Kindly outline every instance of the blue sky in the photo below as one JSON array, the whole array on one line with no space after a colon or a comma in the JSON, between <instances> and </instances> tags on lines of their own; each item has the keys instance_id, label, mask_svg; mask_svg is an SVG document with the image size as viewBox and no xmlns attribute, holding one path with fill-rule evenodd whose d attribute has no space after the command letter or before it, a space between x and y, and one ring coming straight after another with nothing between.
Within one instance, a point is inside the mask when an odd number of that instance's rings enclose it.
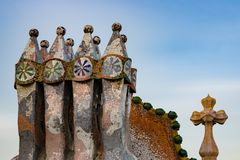
<instances>
[{"instance_id":1,"label":"blue sky","mask_svg":"<svg viewBox=\"0 0 240 160\"><path fill-rule=\"evenodd\" d=\"M189 156L199 158L198 152L203 137L204 131L202 126L195 127L189 119L193 110L202 111L200 100L209 93L217 99L216 110L224 109L230 117L224 126L216 125L214 129L214 135L220 151L218 160L235 160L240 159L238 137L240 133L240 127L238 123L240 114L240 69L240 2L231 0L204 0L200 1L188 0L173 0L123 1L98 1L56 0L48 1L6 0L1 2L0 11L0 40L1 48L0 71L1 75L0 92L0 159L7 160L17 154L18 150L17 119L17 99L16 92L13 87L14 80L15 64L18 60L27 42L29 29L36 27L40 33L38 40L48 39L51 44L55 38L55 30L57 26L62 25L68 30L65 38L72 37L75 41L75 52L83 36L82 28L86 23L94 26L94 35L99 35L102 40L100 47L102 54L112 33L111 26L113 22L120 22L123 27L122 33L128 36L127 48L129 56L133 59L133 65L138 69L137 94L145 101L151 102L156 107L163 107L166 111L175 110L179 116L178 120L181 124L180 133L184 139L182 147L187 149Z\"/></svg>"}]
</instances>

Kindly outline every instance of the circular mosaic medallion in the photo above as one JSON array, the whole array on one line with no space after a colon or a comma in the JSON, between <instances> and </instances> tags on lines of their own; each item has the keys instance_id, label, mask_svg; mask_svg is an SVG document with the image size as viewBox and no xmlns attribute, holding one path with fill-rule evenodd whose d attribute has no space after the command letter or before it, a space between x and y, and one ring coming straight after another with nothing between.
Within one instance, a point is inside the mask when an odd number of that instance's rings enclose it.
<instances>
[{"instance_id":1,"label":"circular mosaic medallion","mask_svg":"<svg viewBox=\"0 0 240 160\"><path fill-rule=\"evenodd\" d=\"M33 79L36 73L34 65L28 62L21 62L18 66L16 70L16 79L20 81L21 82L25 82L29 81Z\"/></svg>"},{"instance_id":2,"label":"circular mosaic medallion","mask_svg":"<svg viewBox=\"0 0 240 160\"><path fill-rule=\"evenodd\" d=\"M106 58L103 63L102 69L103 71L103 75L105 76L109 76L111 78L118 76L121 74L123 68L122 63L122 61L120 60L121 59L115 56L110 56Z\"/></svg>"},{"instance_id":3,"label":"circular mosaic medallion","mask_svg":"<svg viewBox=\"0 0 240 160\"><path fill-rule=\"evenodd\" d=\"M76 61L74 65L73 72L76 78L85 79L85 78L89 78L92 74L92 64L90 60L89 59L85 57L82 57L77 60Z\"/></svg>"},{"instance_id":4,"label":"circular mosaic medallion","mask_svg":"<svg viewBox=\"0 0 240 160\"><path fill-rule=\"evenodd\" d=\"M59 60L53 59L55 60L51 60L46 63L44 71L44 79L47 81L51 82L55 82L61 80L64 75L65 69L64 71L64 67L61 61Z\"/></svg>"},{"instance_id":5,"label":"circular mosaic medallion","mask_svg":"<svg viewBox=\"0 0 240 160\"><path fill-rule=\"evenodd\" d=\"M124 65L124 72L127 76L130 81L131 81L131 60L127 60Z\"/></svg>"}]
</instances>

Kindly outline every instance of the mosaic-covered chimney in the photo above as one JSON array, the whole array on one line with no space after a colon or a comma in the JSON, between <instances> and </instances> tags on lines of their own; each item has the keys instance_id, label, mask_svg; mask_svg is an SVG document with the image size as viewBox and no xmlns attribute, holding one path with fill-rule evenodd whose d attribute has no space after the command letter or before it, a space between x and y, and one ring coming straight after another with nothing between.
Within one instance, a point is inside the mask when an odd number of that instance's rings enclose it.
<instances>
[{"instance_id":1,"label":"mosaic-covered chimney","mask_svg":"<svg viewBox=\"0 0 240 160\"><path fill-rule=\"evenodd\" d=\"M35 81L38 77L39 72L38 71L39 66L41 66L43 61L39 48L37 38L39 34L38 29L31 29L29 32L30 38L19 61L16 65L15 81L16 83L15 85L17 90L19 111L18 109L18 126L19 140L20 138L19 145L19 159L37 159L39 156L41 151L44 147L45 140L44 137L44 128L42 127L44 122L44 110L43 87L41 82Z\"/></svg>"},{"instance_id":2,"label":"mosaic-covered chimney","mask_svg":"<svg viewBox=\"0 0 240 160\"><path fill-rule=\"evenodd\" d=\"M94 116L94 109L93 104L94 96L94 79L90 78L93 76L93 65L98 62L99 58L97 50L97 46L94 42L92 37L93 29L92 25L86 25L84 28L84 34L83 39L79 46L74 58L74 68L73 73L74 71L73 92L73 118L74 130L73 128L74 136L74 149L75 153L74 156L74 160L83 159L93 159L96 154L96 143L94 140L94 130L92 121Z\"/></svg>"},{"instance_id":3,"label":"mosaic-covered chimney","mask_svg":"<svg viewBox=\"0 0 240 160\"><path fill-rule=\"evenodd\" d=\"M46 39L40 42L41 50L37 41L38 34L38 30L34 29L30 30L30 39L19 61L16 65L15 84L17 91L19 108L18 121L20 142L18 160L40 160L44 159L51 160L83 160L101 159L105 160L122 159L137 159L129 152L127 143L129 116L132 95L136 90L136 69L131 68L132 61L128 56L125 44L128 38L120 33L122 26L118 23L114 23L112 26L113 33L102 57L98 46L101 40L98 36L92 36L94 29L91 25L86 25L83 30L84 34L79 46L75 55L73 50L74 40L70 38L65 40L66 29L61 26L56 29L57 36L48 52L49 43Z\"/></svg>"}]
</instances>

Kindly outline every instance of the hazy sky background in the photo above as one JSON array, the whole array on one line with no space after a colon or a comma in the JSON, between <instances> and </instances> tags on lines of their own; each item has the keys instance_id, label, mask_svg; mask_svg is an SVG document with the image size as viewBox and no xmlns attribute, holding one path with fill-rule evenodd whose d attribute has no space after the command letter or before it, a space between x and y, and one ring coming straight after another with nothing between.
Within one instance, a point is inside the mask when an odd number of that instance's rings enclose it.
<instances>
[{"instance_id":1,"label":"hazy sky background","mask_svg":"<svg viewBox=\"0 0 240 160\"><path fill-rule=\"evenodd\" d=\"M217 99L215 110L224 109L229 117L224 126L214 125L214 135L220 151L218 160L240 160L240 127L239 123L240 109L240 1L226 0L175 0L116 1L100 1L54 0L48 1L6 0L1 2L0 9L0 39L1 49L0 70L1 75L0 92L0 160L9 160L18 153L17 113L18 109L16 92L13 87L14 81L15 66L29 38L28 31L33 27L39 29L38 41L45 39L52 43L56 36L55 31L57 26L61 25L68 29L65 38L72 37L75 41L74 51L82 40L84 25L89 24L93 25L95 30L93 34L101 37L102 41L100 45L101 53L103 53L112 33L111 26L113 22L120 22L123 28L121 32L128 36L127 48L129 57L133 58L133 66L138 69L137 94L146 102L150 102L156 107L161 107L168 111L172 110L178 112L181 127L179 132L184 139L182 147L188 151L188 156L200 159L198 152L203 138L204 130L202 125L195 127L189 119L193 110L201 111L202 107L200 102L208 93Z\"/></svg>"}]
</instances>

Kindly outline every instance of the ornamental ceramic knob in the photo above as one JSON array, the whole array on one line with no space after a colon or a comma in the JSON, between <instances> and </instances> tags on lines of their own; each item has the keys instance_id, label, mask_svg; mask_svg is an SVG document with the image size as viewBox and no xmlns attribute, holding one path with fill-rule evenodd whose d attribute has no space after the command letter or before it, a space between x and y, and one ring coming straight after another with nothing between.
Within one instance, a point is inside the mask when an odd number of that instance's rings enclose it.
<instances>
[{"instance_id":1,"label":"ornamental ceramic knob","mask_svg":"<svg viewBox=\"0 0 240 160\"><path fill-rule=\"evenodd\" d=\"M29 32L29 35L32 37L38 37L39 33L39 31L38 30L34 28L35 29L31 29Z\"/></svg>"},{"instance_id":2,"label":"ornamental ceramic knob","mask_svg":"<svg viewBox=\"0 0 240 160\"><path fill-rule=\"evenodd\" d=\"M84 29L84 33L88 33L92 34L94 30L93 27L94 26L89 25L85 25Z\"/></svg>"},{"instance_id":3,"label":"ornamental ceramic knob","mask_svg":"<svg viewBox=\"0 0 240 160\"><path fill-rule=\"evenodd\" d=\"M40 42L40 46L43 48L48 48L49 46L49 42L47 40L43 40Z\"/></svg>"},{"instance_id":4,"label":"ornamental ceramic knob","mask_svg":"<svg viewBox=\"0 0 240 160\"><path fill-rule=\"evenodd\" d=\"M57 27L56 31L57 35L61 35L64 36L66 32L66 29L62 26L58 26L60 27Z\"/></svg>"},{"instance_id":5,"label":"ornamental ceramic knob","mask_svg":"<svg viewBox=\"0 0 240 160\"><path fill-rule=\"evenodd\" d=\"M121 24L119 23L114 23L112 26L112 31L116 31L120 32L122 28Z\"/></svg>"},{"instance_id":6,"label":"ornamental ceramic knob","mask_svg":"<svg viewBox=\"0 0 240 160\"><path fill-rule=\"evenodd\" d=\"M68 38L65 43L67 47L68 46L72 46L70 47L74 46L74 40L72 38Z\"/></svg>"},{"instance_id":7,"label":"ornamental ceramic knob","mask_svg":"<svg viewBox=\"0 0 240 160\"><path fill-rule=\"evenodd\" d=\"M94 44L99 45L101 41L100 37L98 36L94 36L93 41Z\"/></svg>"},{"instance_id":8,"label":"ornamental ceramic knob","mask_svg":"<svg viewBox=\"0 0 240 160\"><path fill-rule=\"evenodd\" d=\"M123 43L126 43L127 41L127 36L123 34L121 34L121 38Z\"/></svg>"}]
</instances>

